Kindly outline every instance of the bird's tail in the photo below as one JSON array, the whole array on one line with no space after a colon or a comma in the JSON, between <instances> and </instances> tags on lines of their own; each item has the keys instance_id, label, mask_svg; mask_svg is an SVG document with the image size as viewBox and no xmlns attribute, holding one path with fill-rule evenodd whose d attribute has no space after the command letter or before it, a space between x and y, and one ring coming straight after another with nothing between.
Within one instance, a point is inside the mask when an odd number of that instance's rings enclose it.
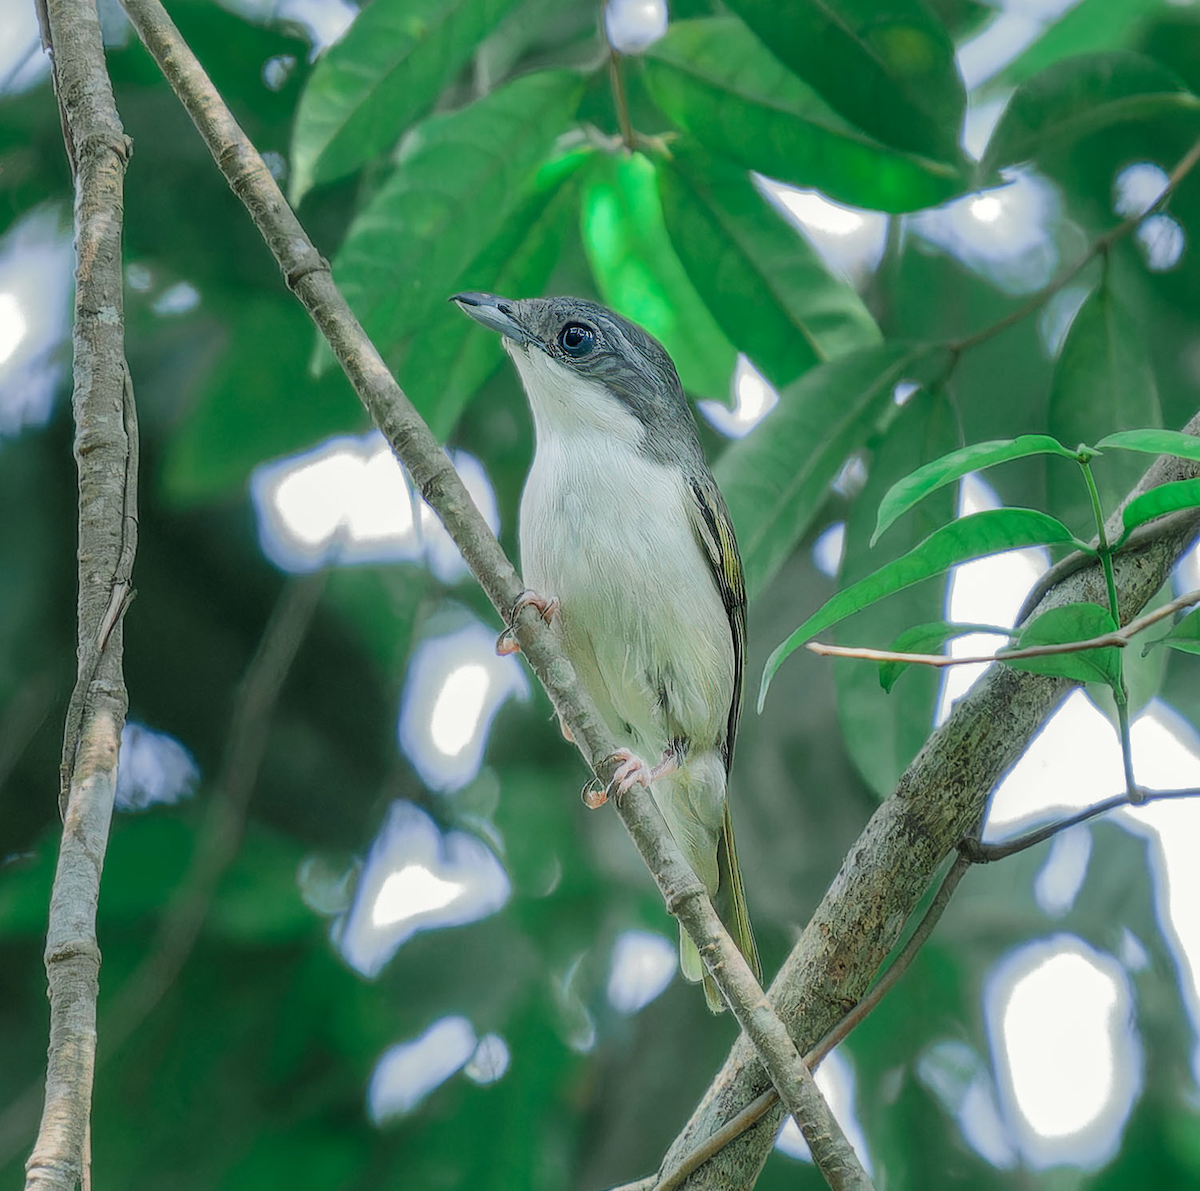
<instances>
[{"instance_id":1,"label":"bird's tail","mask_svg":"<svg viewBox=\"0 0 1200 1191\"><path fill-rule=\"evenodd\" d=\"M737 857L730 811L727 803L723 810L723 819L717 847L718 887L713 900L719 916L756 976L761 982L761 966L747 908L745 893ZM680 935L680 965L685 978L693 982L702 980L707 1003L712 1012L722 1012L726 1007L723 997L705 968L695 945L681 928Z\"/></svg>"}]
</instances>

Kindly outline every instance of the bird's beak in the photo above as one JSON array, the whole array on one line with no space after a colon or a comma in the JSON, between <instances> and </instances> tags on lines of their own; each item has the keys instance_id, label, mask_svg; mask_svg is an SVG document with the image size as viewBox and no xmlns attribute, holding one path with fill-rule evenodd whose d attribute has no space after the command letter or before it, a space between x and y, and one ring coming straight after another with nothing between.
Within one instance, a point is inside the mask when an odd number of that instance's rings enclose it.
<instances>
[{"instance_id":1,"label":"bird's beak","mask_svg":"<svg viewBox=\"0 0 1200 1191\"><path fill-rule=\"evenodd\" d=\"M519 344L536 344L537 340L517 321L514 312L514 303L500 296L477 292L465 292L454 295L451 299L466 314L484 326Z\"/></svg>"}]
</instances>

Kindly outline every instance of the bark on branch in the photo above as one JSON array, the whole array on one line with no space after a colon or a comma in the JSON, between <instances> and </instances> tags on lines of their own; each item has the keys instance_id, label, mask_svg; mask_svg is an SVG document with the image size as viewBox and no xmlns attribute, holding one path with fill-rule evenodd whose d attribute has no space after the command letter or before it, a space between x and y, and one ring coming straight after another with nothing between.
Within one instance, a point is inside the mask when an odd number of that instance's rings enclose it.
<instances>
[{"instance_id":1,"label":"bark on branch","mask_svg":"<svg viewBox=\"0 0 1200 1191\"><path fill-rule=\"evenodd\" d=\"M469 567L506 623L523 589L515 570L474 505L444 451L397 384L334 283L327 263L310 241L256 150L245 136L158 0L123 0L132 23L196 125L219 168L248 211L280 266L283 276L331 347L367 410L453 538ZM647 789L634 786L616 807L671 911L688 932L780 1094L808 1141L816 1162L833 1188L869 1189L870 1181L806 1068L795 1045L714 910L708 895L680 853ZM616 765L615 744L566 658L546 631L538 613L529 607L516 619L516 636L523 652L596 776L607 785Z\"/></svg>"},{"instance_id":2,"label":"bark on branch","mask_svg":"<svg viewBox=\"0 0 1200 1191\"><path fill-rule=\"evenodd\" d=\"M60 797L64 828L51 898L45 957L50 1005L50 1034L44 1108L36 1144L27 1164L26 1188L72 1189L84 1176L96 1038L95 1024L100 954L96 937L96 908L115 790L118 754L127 703L122 667L122 616L132 594L130 582L136 539L137 430L132 390L124 357L121 246L124 172L130 149L118 117L105 65L95 0L49 0L43 11L43 41L53 60L53 78L75 182L74 411L79 488L77 679L66 717Z\"/></svg>"}]
</instances>

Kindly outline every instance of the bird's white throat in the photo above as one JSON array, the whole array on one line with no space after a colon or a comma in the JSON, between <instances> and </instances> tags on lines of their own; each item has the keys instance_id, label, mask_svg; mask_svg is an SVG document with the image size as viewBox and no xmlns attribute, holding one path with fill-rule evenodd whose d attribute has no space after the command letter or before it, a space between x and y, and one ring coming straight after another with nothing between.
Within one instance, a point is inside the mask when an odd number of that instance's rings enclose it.
<instances>
[{"instance_id":1,"label":"bird's white throat","mask_svg":"<svg viewBox=\"0 0 1200 1191\"><path fill-rule=\"evenodd\" d=\"M594 439L599 443L612 442L626 444L632 450L642 441L644 430L637 417L600 383L584 376L550 357L541 349L516 344L506 339L505 346L513 358L530 403L539 447L555 436Z\"/></svg>"}]
</instances>

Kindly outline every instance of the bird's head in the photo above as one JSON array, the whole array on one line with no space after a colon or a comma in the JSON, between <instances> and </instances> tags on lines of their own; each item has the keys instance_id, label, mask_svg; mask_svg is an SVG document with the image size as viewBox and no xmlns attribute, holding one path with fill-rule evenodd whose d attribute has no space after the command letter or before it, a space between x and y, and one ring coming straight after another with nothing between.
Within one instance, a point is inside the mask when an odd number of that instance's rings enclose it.
<instances>
[{"instance_id":1,"label":"bird's head","mask_svg":"<svg viewBox=\"0 0 1200 1191\"><path fill-rule=\"evenodd\" d=\"M695 426L672 361L660 343L635 324L600 304L571 296L512 300L490 294L470 292L457 294L452 300L469 316L503 336L503 344L515 362L531 405L539 435L550 433L583 435L594 431L625 440L652 456L678 459L680 451L700 451Z\"/></svg>"}]
</instances>

